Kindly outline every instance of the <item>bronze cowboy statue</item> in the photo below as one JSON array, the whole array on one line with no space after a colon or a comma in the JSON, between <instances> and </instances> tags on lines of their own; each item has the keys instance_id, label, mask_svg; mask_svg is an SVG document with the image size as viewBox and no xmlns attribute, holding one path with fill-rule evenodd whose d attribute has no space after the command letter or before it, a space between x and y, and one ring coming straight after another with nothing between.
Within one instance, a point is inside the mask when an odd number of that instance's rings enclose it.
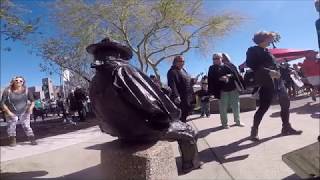
<instances>
[{"instance_id":1,"label":"bronze cowboy statue","mask_svg":"<svg viewBox=\"0 0 320 180\"><path fill-rule=\"evenodd\" d=\"M186 172L200 167L202 163L198 159L198 151L196 143L197 139L194 131L190 125L179 121L180 111L148 76L133 66L128 63L133 55L131 49L124 45L108 38L106 38L98 43L87 46L87 52L94 55L94 62L91 66L96 69L96 73L91 82L90 87L90 97L96 117L100 120L100 127L103 132L118 137L121 142L129 144L132 143L148 143L160 140L178 141L182 157L182 170Z\"/></svg>"}]
</instances>

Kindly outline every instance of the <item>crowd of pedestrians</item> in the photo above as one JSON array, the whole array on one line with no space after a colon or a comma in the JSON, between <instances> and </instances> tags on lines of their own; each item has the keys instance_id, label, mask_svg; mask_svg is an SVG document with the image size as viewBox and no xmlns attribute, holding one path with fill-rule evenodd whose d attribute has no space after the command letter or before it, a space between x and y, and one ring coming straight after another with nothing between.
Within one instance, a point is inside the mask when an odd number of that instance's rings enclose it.
<instances>
[{"instance_id":1,"label":"crowd of pedestrians","mask_svg":"<svg viewBox=\"0 0 320 180\"><path fill-rule=\"evenodd\" d=\"M276 62L274 56L269 52L267 48L274 40L274 33L263 31L256 33L253 38L253 42L257 45L248 48L246 63L250 70L253 82L247 83L232 62L230 56L226 53L217 53L213 54L213 65L210 66L207 74L200 81L201 88L198 92L193 92L193 85L197 83L197 79L192 78L184 68L185 60L183 56L176 56L173 60L173 64L167 74L168 85L171 90L170 98L181 110L181 116L180 121L187 122L187 116L192 112L195 95L199 97L201 114L200 117L210 117L210 101L214 98L218 99L221 124L222 128L229 129L227 114L230 107L232 111L235 125L241 127L245 126L240 119L240 104L239 93L245 90L247 85L251 87L254 86L253 93L257 94L259 101L259 107L256 112L253 119L253 125L251 129L250 136L253 141L259 141L258 132L259 125L264 115L269 108L275 95L279 101L281 109L282 131L280 132L284 135L302 134L302 131L292 128L289 119L290 96L295 96L296 92L295 83L292 79L292 75L299 76L300 70L296 65L292 69L288 63L284 63L280 64Z\"/></svg>"},{"instance_id":2,"label":"crowd of pedestrians","mask_svg":"<svg viewBox=\"0 0 320 180\"><path fill-rule=\"evenodd\" d=\"M268 51L267 47L273 42L274 34L270 32L261 31L256 33L253 38L253 41L256 45L249 48L246 53L246 64L251 70L251 78L255 80L248 84L238 70L227 53L214 53L212 57L213 62L207 73L200 81L201 90L194 92L194 86L197 82L199 78L192 78L184 67L185 63L185 59L182 55L174 57L172 65L167 74L167 78L168 86L164 86L157 76L151 75L150 78L153 87L160 90L164 94L181 110L180 121L184 123L187 122L187 118L194 109L195 100L195 96L199 97L201 112L200 117L210 117L210 101L214 98L218 99L219 110L221 125L224 129L229 129L229 124L227 115L229 107L232 110L235 126L242 127L246 126L241 122L240 115L240 102L239 93L246 89L246 86L255 86L254 91L259 97L259 107L254 115L250 135L251 140L255 141L259 141L258 132L259 127L264 115L269 108L274 97L278 98L281 109L282 128L281 135L298 135L303 132L300 130L295 130L290 123L289 111L290 103L289 95L295 96L296 91L294 87L294 82L290 80L290 76L293 72L300 73L299 67L290 68L288 64L278 64L275 60L274 56ZM77 87L69 93L67 97L58 94L56 99L52 99L47 101L42 101L38 96L35 100L32 93L28 92L24 78L20 76L13 78L8 88L4 91L1 102L2 107L6 115L8 126L7 130L11 146L16 145L16 126L18 121L22 121L22 126L32 145L36 145L35 137L30 125L30 114L33 114L35 119L39 116L43 119L50 113L62 114L62 118L64 122L74 124L76 121L85 121L87 112L91 111L89 99L86 93L81 87ZM197 155L197 152L192 152L192 157ZM198 164L196 168L201 167Z\"/></svg>"},{"instance_id":3,"label":"crowd of pedestrians","mask_svg":"<svg viewBox=\"0 0 320 180\"><path fill-rule=\"evenodd\" d=\"M60 117L62 113L62 119L64 123L75 125L77 121L81 122L85 121L88 113L91 113L90 101L84 90L80 87L76 87L68 96L64 98L61 94L58 93L56 98L52 99L42 99L34 94L28 90L25 79L21 76L17 76L12 78L9 86L3 91L1 99L1 110L3 111L4 115L3 119L7 122L7 133L9 137L9 146L16 146L16 127L19 121L22 126L25 133L28 137L32 145L36 145L37 143L32 129L30 123L31 119L36 121L40 116L43 121L48 117L48 113L49 114Z\"/></svg>"}]
</instances>

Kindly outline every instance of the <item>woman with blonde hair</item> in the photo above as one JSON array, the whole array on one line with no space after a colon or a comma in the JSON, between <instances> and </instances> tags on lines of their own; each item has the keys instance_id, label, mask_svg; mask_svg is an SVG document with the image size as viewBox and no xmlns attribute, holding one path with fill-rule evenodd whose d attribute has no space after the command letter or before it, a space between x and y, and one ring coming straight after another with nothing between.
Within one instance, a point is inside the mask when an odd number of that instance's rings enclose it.
<instances>
[{"instance_id":1,"label":"woman with blonde hair","mask_svg":"<svg viewBox=\"0 0 320 180\"><path fill-rule=\"evenodd\" d=\"M25 80L22 76L15 76L11 81L9 86L5 90L2 95L1 104L6 115L7 120L8 124L7 132L9 137L9 146L16 146L16 126L19 120L21 122L22 126L32 145L36 145L37 144L35 140L34 134L32 129L30 126L30 114L32 113L34 106L34 98L32 93L28 92L26 85Z\"/></svg>"}]
</instances>

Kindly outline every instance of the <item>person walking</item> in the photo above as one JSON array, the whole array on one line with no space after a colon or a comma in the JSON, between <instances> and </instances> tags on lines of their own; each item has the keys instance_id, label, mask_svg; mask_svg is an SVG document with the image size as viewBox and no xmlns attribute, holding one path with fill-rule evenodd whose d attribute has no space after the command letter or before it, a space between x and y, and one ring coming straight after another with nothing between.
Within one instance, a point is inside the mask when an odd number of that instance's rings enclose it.
<instances>
[{"instance_id":1,"label":"person walking","mask_svg":"<svg viewBox=\"0 0 320 180\"><path fill-rule=\"evenodd\" d=\"M67 101L67 102L69 109L68 107L69 111L70 116L71 114L72 121L76 121L76 112L78 112L78 103L76 99L74 94L74 90L70 90L72 91L68 94Z\"/></svg>"},{"instance_id":2,"label":"person walking","mask_svg":"<svg viewBox=\"0 0 320 180\"><path fill-rule=\"evenodd\" d=\"M228 123L227 112L230 105L233 113L235 125L240 127L244 127L244 124L240 122L240 106L239 93L237 87L242 87L244 86L242 82L238 76L240 76L236 69L234 70L231 64L229 59L226 59L230 62L222 63L223 58L223 54L219 53L215 53L213 57L214 64L209 68L208 77L208 87L209 93L214 95L219 101L219 110L220 114L221 124L223 128L228 129L229 127Z\"/></svg>"},{"instance_id":3,"label":"person walking","mask_svg":"<svg viewBox=\"0 0 320 180\"><path fill-rule=\"evenodd\" d=\"M69 123L73 125L76 125L76 123L71 120L73 119L69 119L68 116L66 104L65 99L59 94L58 94L56 102L57 104L58 111L60 113L57 114L60 114L61 111L62 113L62 118L64 123Z\"/></svg>"},{"instance_id":4,"label":"person walking","mask_svg":"<svg viewBox=\"0 0 320 180\"><path fill-rule=\"evenodd\" d=\"M30 125L30 115L33 111L34 105L34 98L32 93L28 91L26 86L25 79L21 76L17 76L12 79L9 86L4 90L1 101L2 106L7 118L8 124L7 132L9 137L9 146L16 146L16 126L19 120L20 121L24 130L24 131L31 143L31 145L37 145L33 131Z\"/></svg>"},{"instance_id":5,"label":"person walking","mask_svg":"<svg viewBox=\"0 0 320 180\"><path fill-rule=\"evenodd\" d=\"M252 140L257 141L259 140L258 133L258 128L263 117L266 112L269 108L271 104L272 100L274 96L278 96L279 104L280 102L281 112L280 112L282 123L281 135L301 134L303 131L293 129L289 121L289 113L290 101L284 83L282 79L280 79L281 75L278 71L280 67L276 64L274 56L268 51L267 47L273 42L274 38L274 34L271 32L262 31L256 33L253 38L253 40L256 46L251 47L247 50L246 55L246 65L253 70L256 83L260 86L259 93L260 105L254 116L253 120L253 124L250 136Z\"/></svg>"},{"instance_id":6,"label":"person walking","mask_svg":"<svg viewBox=\"0 0 320 180\"><path fill-rule=\"evenodd\" d=\"M295 85L291 77L291 74L293 74L293 69L291 68L289 63L287 62L283 63L281 63L280 66L281 79L285 80L284 81L284 84L287 90L289 97L295 97L296 95L295 90L296 92L295 87Z\"/></svg>"},{"instance_id":7,"label":"person walking","mask_svg":"<svg viewBox=\"0 0 320 180\"><path fill-rule=\"evenodd\" d=\"M170 98L181 110L181 116L180 120L185 123L187 118L192 109L192 102L194 102L193 89L193 84L195 83L187 72L183 67L184 67L185 60L184 60L183 56L177 56L175 57L174 58L173 63L167 74L168 85L171 89L171 93Z\"/></svg>"},{"instance_id":8,"label":"person walking","mask_svg":"<svg viewBox=\"0 0 320 180\"><path fill-rule=\"evenodd\" d=\"M41 101L40 97L37 97L35 101L35 105L33 111L33 118L35 122L38 116L41 116L42 120L44 120L44 110L43 105Z\"/></svg>"},{"instance_id":9,"label":"person walking","mask_svg":"<svg viewBox=\"0 0 320 180\"><path fill-rule=\"evenodd\" d=\"M77 86L74 92L74 95L77 105L76 104L78 114L79 116L79 120L83 122L84 121L86 120L86 113L87 115L85 107L87 99L87 96L85 90L79 86Z\"/></svg>"}]
</instances>

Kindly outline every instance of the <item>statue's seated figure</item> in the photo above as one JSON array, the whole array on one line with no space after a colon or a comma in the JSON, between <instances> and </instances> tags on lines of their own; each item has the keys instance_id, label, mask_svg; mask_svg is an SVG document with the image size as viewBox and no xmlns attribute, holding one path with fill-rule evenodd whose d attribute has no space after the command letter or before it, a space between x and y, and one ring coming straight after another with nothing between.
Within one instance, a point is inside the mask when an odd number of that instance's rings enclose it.
<instances>
[{"instance_id":1,"label":"statue's seated figure","mask_svg":"<svg viewBox=\"0 0 320 180\"><path fill-rule=\"evenodd\" d=\"M95 115L100 121L100 127L102 131L118 138L124 142L136 143L149 142L154 142L160 140L177 140L182 154L183 169L187 171L200 166L197 156L198 152L196 144L196 139L194 130L187 124L179 121L180 111L148 76L133 66L129 64L129 60L133 57L132 51L128 47L107 38L98 43L89 45L86 50L95 57L92 66L96 69L96 73L91 82L90 87L90 97Z\"/></svg>"}]
</instances>

